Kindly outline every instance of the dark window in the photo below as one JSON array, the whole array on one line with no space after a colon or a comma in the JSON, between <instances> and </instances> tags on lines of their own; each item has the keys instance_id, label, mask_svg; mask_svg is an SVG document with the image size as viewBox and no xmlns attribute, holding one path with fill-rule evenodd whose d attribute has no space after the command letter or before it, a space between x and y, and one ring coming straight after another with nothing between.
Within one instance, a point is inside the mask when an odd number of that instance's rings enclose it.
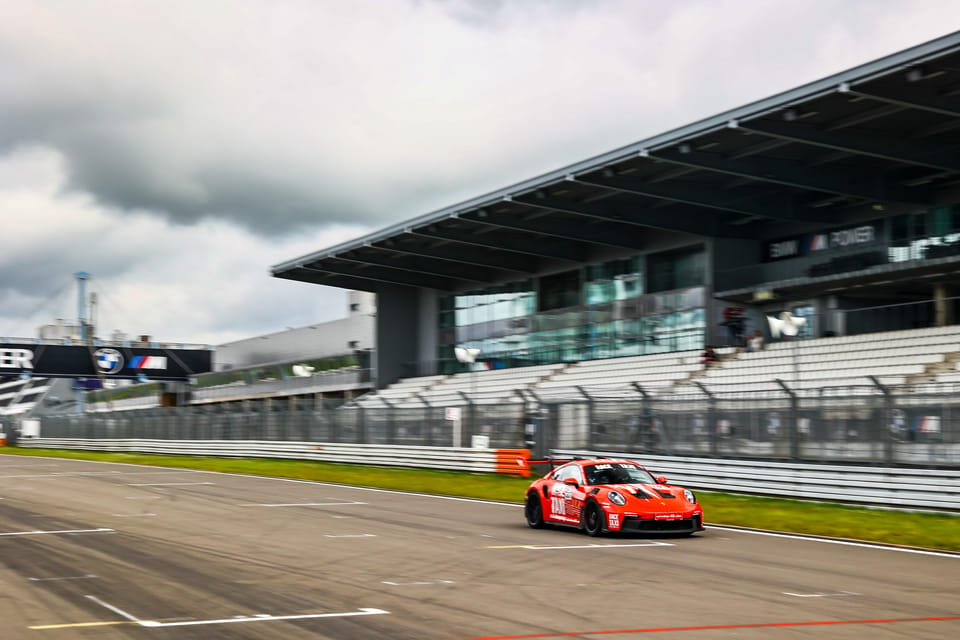
<instances>
[{"instance_id":1,"label":"dark window","mask_svg":"<svg viewBox=\"0 0 960 640\"><path fill-rule=\"evenodd\" d=\"M581 279L579 269L543 277L540 280L540 302L538 310L542 311L561 308L572 307L579 305L581 300Z\"/></svg>"},{"instance_id":2,"label":"dark window","mask_svg":"<svg viewBox=\"0 0 960 640\"><path fill-rule=\"evenodd\" d=\"M704 284L705 276L705 253L702 247L697 248L674 251L651 255L649 259L650 285L650 292L664 291L697 286Z\"/></svg>"}]
</instances>

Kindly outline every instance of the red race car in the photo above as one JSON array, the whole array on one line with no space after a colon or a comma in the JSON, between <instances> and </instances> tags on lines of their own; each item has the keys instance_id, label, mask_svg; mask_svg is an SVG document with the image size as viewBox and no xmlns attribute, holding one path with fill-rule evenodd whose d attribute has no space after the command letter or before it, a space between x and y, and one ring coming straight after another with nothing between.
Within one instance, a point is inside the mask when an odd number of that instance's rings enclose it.
<instances>
[{"instance_id":1,"label":"red race car","mask_svg":"<svg viewBox=\"0 0 960 640\"><path fill-rule=\"evenodd\" d=\"M608 532L689 534L704 530L702 509L693 492L682 487L668 485L665 477L656 477L635 461L600 458L568 461L532 483L526 494L525 515L530 528L541 528L546 524L576 527L593 536Z\"/></svg>"}]
</instances>

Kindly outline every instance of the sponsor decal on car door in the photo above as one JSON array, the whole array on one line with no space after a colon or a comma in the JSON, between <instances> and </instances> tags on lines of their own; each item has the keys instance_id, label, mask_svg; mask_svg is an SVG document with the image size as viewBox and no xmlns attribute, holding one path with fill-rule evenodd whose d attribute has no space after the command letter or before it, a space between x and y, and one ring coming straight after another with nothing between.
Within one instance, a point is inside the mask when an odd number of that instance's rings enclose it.
<instances>
[{"instance_id":1,"label":"sponsor decal on car door","mask_svg":"<svg viewBox=\"0 0 960 640\"><path fill-rule=\"evenodd\" d=\"M567 522L578 522L579 514L579 509L577 499L577 494L584 495L576 489L576 487L570 484L557 482L552 485L550 494L550 510L551 518L558 521Z\"/></svg>"}]
</instances>

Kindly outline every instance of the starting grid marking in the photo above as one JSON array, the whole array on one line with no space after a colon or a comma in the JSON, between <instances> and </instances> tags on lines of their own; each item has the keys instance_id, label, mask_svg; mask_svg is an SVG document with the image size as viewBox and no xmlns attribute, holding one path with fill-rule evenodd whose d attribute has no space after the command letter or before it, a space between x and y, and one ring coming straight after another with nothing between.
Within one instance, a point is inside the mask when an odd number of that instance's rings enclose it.
<instances>
[{"instance_id":1,"label":"starting grid marking","mask_svg":"<svg viewBox=\"0 0 960 640\"><path fill-rule=\"evenodd\" d=\"M649 542L630 544L598 544L576 545L549 546L541 545L507 545L487 546L486 549L516 549L539 550L559 550L576 549L617 548L640 547L671 547L676 545L669 543L653 541Z\"/></svg>"},{"instance_id":2,"label":"starting grid marking","mask_svg":"<svg viewBox=\"0 0 960 640\"><path fill-rule=\"evenodd\" d=\"M69 477L104 476L123 475L123 472L113 471L107 471L103 472L58 472L38 474L1 475L0 479L17 478L54 478Z\"/></svg>"},{"instance_id":3,"label":"starting grid marking","mask_svg":"<svg viewBox=\"0 0 960 640\"><path fill-rule=\"evenodd\" d=\"M298 503L250 503L242 504L239 506L248 507L301 507L324 506L339 506L362 505L367 505L367 502L355 501L338 501L334 502L320 502Z\"/></svg>"},{"instance_id":4,"label":"starting grid marking","mask_svg":"<svg viewBox=\"0 0 960 640\"><path fill-rule=\"evenodd\" d=\"M0 533L0 536L14 536L37 535L79 534L90 533L115 533L115 529L105 528L99 528L95 529L61 530L51 530L45 531L41 530L14 532L8 532Z\"/></svg>"},{"instance_id":5,"label":"starting grid marking","mask_svg":"<svg viewBox=\"0 0 960 640\"><path fill-rule=\"evenodd\" d=\"M211 482L174 482L172 483L128 483L128 486L142 487L143 486L182 486L205 485L213 485L217 483Z\"/></svg>"},{"instance_id":6,"label":"starting grid marking","mask_svg":"<svg viewBox=\"0 0 960 640\"><path fill-rule=\"evenodd\" d=\"M124 621L106 621L30 626L30 630L57 629L113 625L122 624L134 624L142 627L157 628L225 624L312 619L344 617L351 617L389 614L389 611L376 608L361 608L355 611L327 613L283 615L259 614L250 616L242 615L229 618L165 622L141 619L123 610L92 595L84 595L85 598L114 613L125 619Z\"/></svg>"},{"instance_id":7,"label":"starting grid marking","mask_svg":"<svg viewBox=\"0 0 960 640\"><path fill-rule=\"evenodd\" d=\"M94 574L86 574L81 576L52 577L43 578L31 577L27 579L33 582L64 581L69 580L73 580L94 579L99 577Z\"/></svg>"}]
</instances>

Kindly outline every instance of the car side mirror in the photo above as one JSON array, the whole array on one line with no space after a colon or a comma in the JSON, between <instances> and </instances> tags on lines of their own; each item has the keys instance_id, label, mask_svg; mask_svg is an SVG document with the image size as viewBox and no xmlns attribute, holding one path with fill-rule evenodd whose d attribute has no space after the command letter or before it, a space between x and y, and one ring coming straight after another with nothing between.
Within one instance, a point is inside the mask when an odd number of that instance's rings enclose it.
<instances>
[{"instance_id":1,"label":"car side mirror","mask_svg":"<svg viewBox=\"0 0 960 640\"><path fill-rule=\"evenodd\" d=\"M573 486L576 488L580 488L579 482L576 479L572 478L568 478L563 481L564 484Z\"/></svg>"},{"instance_id":2,"label":"car side mirror","mask_svg":"<svg viewBox=\"0 0 960 640\"><path fill-rule=\"evenodd\" d=\"M654 479L656 480L658 484L666 484L668 483L668 479L664 476L658 476Z\"/></svg>"}]
</instances>

